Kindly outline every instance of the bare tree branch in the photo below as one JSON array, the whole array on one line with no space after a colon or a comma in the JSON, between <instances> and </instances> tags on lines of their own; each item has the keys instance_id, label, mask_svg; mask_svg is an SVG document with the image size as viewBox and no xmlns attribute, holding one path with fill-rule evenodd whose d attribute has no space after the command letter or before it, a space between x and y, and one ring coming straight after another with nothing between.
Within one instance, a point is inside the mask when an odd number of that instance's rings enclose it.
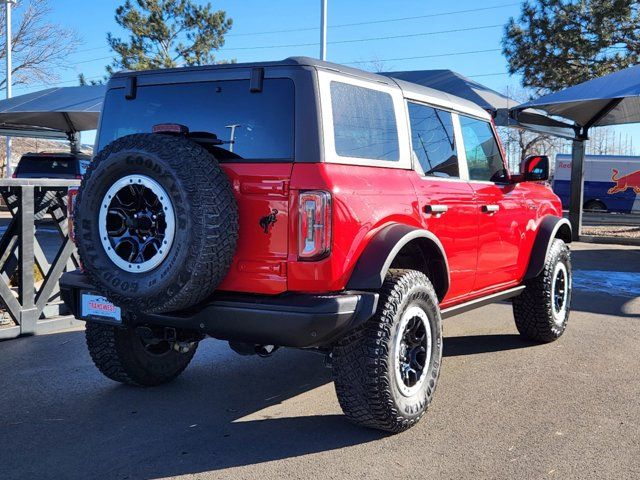
<instances>
[{"instance_id":1,"label":"bare tree branch","mask_svg":"<svg viewBox=\"0 0 640 480\"><path fill-rule=\"evenodd\" d=\"M72 30L53 23L49 19L51 11L48 0L29 0L18 4L15 8L17 13L14 18L18 20L18 24L13 26L12 37L12 64L13 84L29 84L43 82L56 82L59 78L57 73L70 54L74 53L80 42L76 33ZM6 9L0 9L0 62L6 57L5 26ZM0 80L0 88L4 88L6 81L6 74Z\"/></svg>"}]
</instances>

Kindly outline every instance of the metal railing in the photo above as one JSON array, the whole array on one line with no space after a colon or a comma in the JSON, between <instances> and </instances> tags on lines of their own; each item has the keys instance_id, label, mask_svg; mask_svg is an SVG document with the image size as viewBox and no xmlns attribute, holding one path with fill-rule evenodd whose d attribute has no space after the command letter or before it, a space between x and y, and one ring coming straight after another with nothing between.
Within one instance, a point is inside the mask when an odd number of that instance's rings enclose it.
<instances>
[{"instance_id":1,"label":"metal railing","mask_svg":"<svg viewBox=\"0 0 640 480\"><path fill-rule=\"evenodd\" d=\"M7 325L0 325L0 339L14 338L20 335L44 333L76 324L76 320L67 313L59 297L59 278L65 270L76 268L79 264L75 247L68 234L66 198L68 187L79 185L79 180L53 179L0 179L0 193L8 208L11 216L9 223L0 239L0 305L1 315L10 317ZM50 218L53 222L54 230L59 236L61 243L50 264L36 234L36 221L39 226ZM42 280L35 281L38 274L42 276Z\"/></svg>"}]
</instances>

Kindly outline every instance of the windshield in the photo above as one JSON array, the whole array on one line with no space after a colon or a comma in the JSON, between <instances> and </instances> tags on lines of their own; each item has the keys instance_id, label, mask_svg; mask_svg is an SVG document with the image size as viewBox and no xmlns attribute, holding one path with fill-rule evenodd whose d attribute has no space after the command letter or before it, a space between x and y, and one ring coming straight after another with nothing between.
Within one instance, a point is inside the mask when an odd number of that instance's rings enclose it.
<instances>
[{"instance_id":1,"label":"windshield","mask_svg":"<svg viewBox=\"0 0 640 480\"><path fill-rule=\"evenodd\" d=\"M236 161L291 161L294 155L294 83L289 79L264 79L262 92L251 92L249 80L240 80L145 86L138 87L134 100L127 100L122 89L112 89L107 94L100 129L98 146L100 150L117 138L134 133L151 133L154 125L168 123L184 125L192 132L205 132L216 135L221 142L217 147L219 160L232 159Z\"/></svg>"}]
</instances>

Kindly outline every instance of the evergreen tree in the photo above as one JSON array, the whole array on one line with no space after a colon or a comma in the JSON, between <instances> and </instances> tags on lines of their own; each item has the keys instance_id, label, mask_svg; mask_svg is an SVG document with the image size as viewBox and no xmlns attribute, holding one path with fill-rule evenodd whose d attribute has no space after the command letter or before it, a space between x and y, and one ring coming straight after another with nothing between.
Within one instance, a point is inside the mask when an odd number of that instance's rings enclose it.
<instances>
[{"instance_id":1,"label":"evergreen tree","mask_svg":"<svg viewBox=\"0 0 640 480\"><path fill-rule=\"evenodd\" d=\"M640 2L632 0L534 0L524 2L519 19L511 18L505 28L505 34L502 42L503 52L509 63L510 74L520 73L523 77L523 86L533 88L539 93L554 91L637 64L640 53Z\"/></svg>"},{"instance_id":2,"label":"evergreen tree","mask_svg":"<svg viewBox=\"0 0 640 480\"><path fill-rule=\"evenodd\" d=\"M192 0L127 0L124 4L116 9L115 20L121 27L129 32L129 37L123 40L109 33L106 39L116 55L113 64L106 68L111 74L114 70L123 69L138 70L209 64L216 63L214 52L224 45L224 36L232 26L232 19L227 18L225 10L214 11L211 4L199 5Z\"/></svg>"}]
</instances>

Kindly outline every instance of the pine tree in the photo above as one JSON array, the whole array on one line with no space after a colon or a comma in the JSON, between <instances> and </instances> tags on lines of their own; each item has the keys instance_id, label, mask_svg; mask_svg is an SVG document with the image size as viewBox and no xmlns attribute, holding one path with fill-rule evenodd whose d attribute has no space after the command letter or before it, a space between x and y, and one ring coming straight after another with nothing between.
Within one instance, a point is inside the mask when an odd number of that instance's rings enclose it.
<instances>
[{"instance_id":1,"label":"pine tree","mask_svg":"<svg viewBox=\"0 0 640 480\"><path fill-rule=\"evenodd\" d=\"M632 0L536 0L524 2L519 20L511 18L506 26L503 41L503 52L509 63L510 74L520 73L523 77L523 86L533 88L539 93L554 91L637 64L640 53L640 2Z\"/></svg>"},{"instance_id":2,"label":"pine tree","mask_svg":"<svg viewBox=\"0 0 640 480\"><path fill-rule=\"evenodd\" d=\"M192 0L128 0L116 10L115 20L121 27L129 32L129 37L124 40L109 33L106 39L116 55L113 63L107 69L111 74L114 70L123 69L138 70L209 64L217 62L214 52L224 46L224 36L232 26L232 19L227 18L225 10L214 11L211 4L199 5Z\"/></svg>"}]
</instances>

